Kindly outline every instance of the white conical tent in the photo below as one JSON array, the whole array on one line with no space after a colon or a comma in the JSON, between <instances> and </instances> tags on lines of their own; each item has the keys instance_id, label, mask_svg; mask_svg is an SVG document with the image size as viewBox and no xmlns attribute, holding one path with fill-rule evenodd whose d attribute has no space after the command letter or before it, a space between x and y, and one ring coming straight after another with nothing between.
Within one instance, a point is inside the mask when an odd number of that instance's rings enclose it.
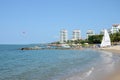
<instances>
[{"instance_id":1,"label":"white conical tent","mask_svg":"<svg viewBox=\"0 0 120 80\"><path fill-rule=\"evenodd\" d=\"M111 46L111 42L110 37L106 29L104 31L104 35L100 46L103 47Z\"/></svg>"}]
</instances>

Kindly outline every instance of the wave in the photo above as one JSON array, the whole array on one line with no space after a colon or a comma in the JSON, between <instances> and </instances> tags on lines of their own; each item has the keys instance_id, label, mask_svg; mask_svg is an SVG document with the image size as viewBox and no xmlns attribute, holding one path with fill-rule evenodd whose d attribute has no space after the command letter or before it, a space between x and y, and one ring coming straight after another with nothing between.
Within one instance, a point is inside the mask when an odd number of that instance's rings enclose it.
<instances>
[{"instance_id":1,"label":"wave","mask_svg":"<svg viewBox=\"0 0 120 80\"><path fill-rule=\"evenodd\" d=\"M93 67L86 73L86 77L90 76L94 69L94 67Z\"/></svg>"},{"instance_id":2,"label":"wave","mask_svg":"<svg viewBox=\"0 0 120 80\"><path fill-rule=\"evenodd\" d=\"M88 80L89 76L90 77L94 70L94 67L91 68L91 69L86 72L80 77L79 76L79 80ZM73 80L74 80L74 79L73 78Z\"/></svg>"}]
</instances>

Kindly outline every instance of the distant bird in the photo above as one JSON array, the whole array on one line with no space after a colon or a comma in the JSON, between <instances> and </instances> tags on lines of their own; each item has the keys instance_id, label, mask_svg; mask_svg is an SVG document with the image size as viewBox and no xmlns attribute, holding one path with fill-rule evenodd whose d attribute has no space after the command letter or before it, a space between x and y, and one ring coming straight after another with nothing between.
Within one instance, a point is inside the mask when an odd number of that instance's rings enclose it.
<instances>
[{"instance_id":1,"label":"distant bird","mask_svg":"<svg viewBox=\"0 0 120 80\"><path fill-rule=\"evenodd\" d=\"M26 32L22 32L22 34L26 34Z\"/></svg>"}]
</instances>

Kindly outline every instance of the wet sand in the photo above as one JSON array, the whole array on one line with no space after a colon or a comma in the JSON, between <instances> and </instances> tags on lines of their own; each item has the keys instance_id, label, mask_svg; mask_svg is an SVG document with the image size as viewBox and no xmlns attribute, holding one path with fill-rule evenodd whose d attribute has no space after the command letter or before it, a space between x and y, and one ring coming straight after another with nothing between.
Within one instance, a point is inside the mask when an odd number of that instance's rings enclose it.
<instances>
[{"instance_id":1,"label":"wet sand","mask_svg":"<svg viewBox=\"0 0 120 80\"><path fill-rule=\"evenodd\" d=\"M97 78L97 80L120 80L120 64L115 70L114 72L110 73L110 74L103 77ZM104 48L100 48L100 50L109 51L107 52L112 52L114 54L120 54L120 45L118 45L116 46L108 47ZM70 77L66 79L61 79L64 80L82 80L80 76L81 76L81 74L77 74L75 75ZM96 49L95 48L95 50L96 50Z\"/></svg>"},{"instance_id":2,"label":"wet sand","mask_svg":"<svg viewBox=\"0 0 120 80\"><path fill-rule=\"evenodd\" d=\"M118 68L118 71L116 71L109 75L105 78L103 79L106 80L120 80L120 72Z\"/></svg>"},{"instance_id":3,"label":"wet sand","mask_svg":"<svg viewBox=\"0 0 120 80\"><path fill-rule=\"evenodd\" d=\"M120 80L120 65L116 70L115 72L111 73L111 75L105 76L107 77L103 80ZM117 53L120 54L120 45L118 45L116 46L108 47L104 48L100 48L100 50L108 51L113 53Z\"/></svg>"}]
</instances>

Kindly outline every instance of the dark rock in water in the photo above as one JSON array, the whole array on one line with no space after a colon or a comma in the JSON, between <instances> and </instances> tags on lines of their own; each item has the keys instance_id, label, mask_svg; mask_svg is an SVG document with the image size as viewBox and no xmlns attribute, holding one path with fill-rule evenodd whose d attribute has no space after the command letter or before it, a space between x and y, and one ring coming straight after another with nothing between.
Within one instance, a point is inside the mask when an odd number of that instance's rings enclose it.
<instances>
[{"instance_id":1,"label":"dark rock in water","mask_svg":"<svg viewBox=\"0 0 120 80\"><path fill-rule=\"evenodd\" d=\"M29 47L21 48L21 50L40 50L42 48L38 46L34 46L36 47Z\"/></svg>"},{"instance_id":2,"label":"dark rock in water","mask_svg":"<svg viewBox=\"0 0 120 80\"><path fill-rule=\"evenodd\" d=\"M21 50L32 50L32 48L21 48Z\"/></svg>"},{"instance_id":3,"label":"dark rock in water","mask_svg":"<svg viewBox=\"0 0 120 80\"><path fill-rule=\"evenodd\" d=\"M42 47L42 48L38 46L33 46L35 47L26 47L19 49L22 50L43 50L47 49L52 50L57 50L58 49L62 50L73 49L67 46L63 47L50 47L52 46Z\"/></svg>"}]
</instances>

